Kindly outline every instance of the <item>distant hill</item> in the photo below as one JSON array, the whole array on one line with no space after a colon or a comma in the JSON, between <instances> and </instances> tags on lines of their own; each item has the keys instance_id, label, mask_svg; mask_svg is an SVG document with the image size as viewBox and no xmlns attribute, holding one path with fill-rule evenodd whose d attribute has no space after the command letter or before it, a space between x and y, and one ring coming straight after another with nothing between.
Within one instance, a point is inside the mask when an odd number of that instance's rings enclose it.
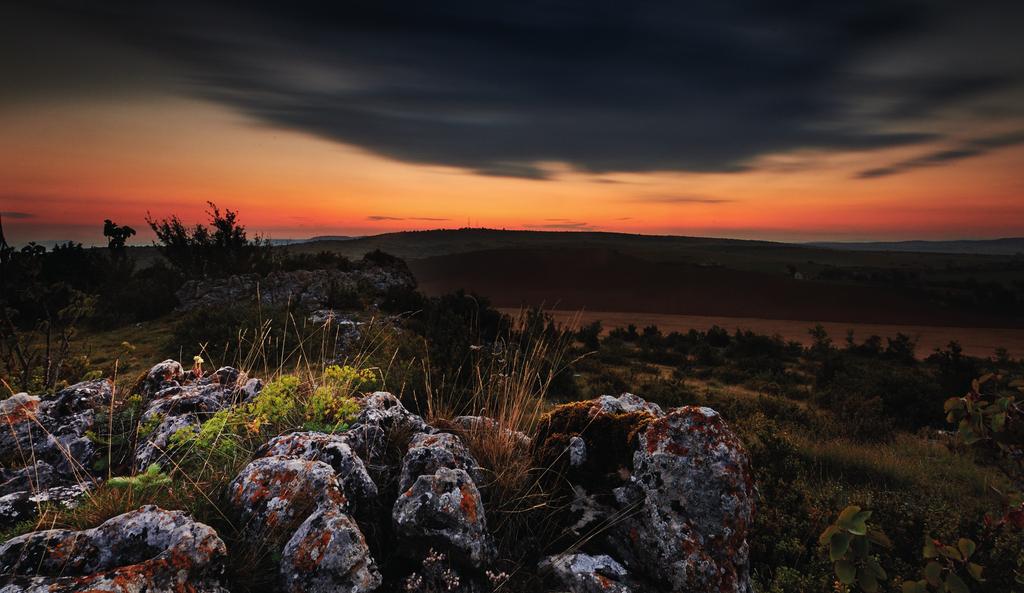
<instances>
[{"instance_id":1,"label":"distant hill","mask_svg":"<svg viewBox=\"0 0 1024 593\"><path fill-rule=\"evenodd\" d=\"M1002 239L982 240L926 241L915 240L911 241L881 242L820 242L806 243L805 245L830 249L857 251L886 251L932 253L960 254L1007 255L1024 254L1024 238L1000 238Z\"/></svg>"},{"instance_id":2,"label":"distant hill","mask_svg":"<svg viewBox=\"0 0 1024 593\"><path fill-rule=\"evenodd\" d=\"M362 238L359 236L353 236L331 235L324 235L320 236L316 236L300 241L305 243L321 241L345 241Z\"/></svg>"}]
</instances>

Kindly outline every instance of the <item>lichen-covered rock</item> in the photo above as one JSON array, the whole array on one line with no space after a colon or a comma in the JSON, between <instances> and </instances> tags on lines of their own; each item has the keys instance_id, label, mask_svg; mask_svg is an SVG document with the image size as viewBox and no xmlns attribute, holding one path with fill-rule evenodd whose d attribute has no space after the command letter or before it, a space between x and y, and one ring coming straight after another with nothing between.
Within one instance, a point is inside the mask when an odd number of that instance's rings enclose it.
<instances>
[{"instance_id":1,"label":"lichen-covered rock","mask_svg":"<svg viewBox=\"0 0 1024 593\"><path fill-rule=\"evenodd\" d=\"M327 463L333 468L346 498L357 506L367 505L378 496L377 486L368 473L363 462L352 450L342 436L315 432L297 432L273 438L257 452L257 456L267 457L272 456L286 457Z\"/></svg>"},{"instance_id":2,"label":"lichen-covered rock","mask_svg":"<svg viewBox=\"0 0 1024 593\"><path fill-rule=\"evenodd\" d=\"M276 271L262 277L256 274L235 275L222 279L205 279L188 281L175 293L180 303L178 310L183 311L234 304L241 302L255 303L258 295L263 305L297 305L304 309L312 310L326 308L338 290L354 292L369 300L377 300L395 289L411 289L415 287L415 280L406 266L400 261L384 266L364 261L357 263L354 269L346 270L329 269L315 270Z\"/></svg>"},{"instance_id":3,"label":"lichen-covered rock","mask_svg":"<svg viewBox=\"0 0 1024 593\"><path fill-rule=\"evenodd\" d=\"M417 549L421 550L432 546L450 552L454 558L468 563L477 568L484 566L492 559L494 548L487 526L484 509L479 492L472 479L465 470L441 468L431 475L420 475L408 490L400 494L393 507L392 516L397 536L405 544L414 544L407 552Z\"/></svg>"},{"instance_id":4,"label":"lichen-covered rock","mask_svg":"<svg viewBox=\"0 0 1024 593\"><path fill-rule=\"evenodd\" d=\"M638 509L613 528L613 536L628 564L638 566L650 578L675 590L750 592L747 533L754 516L755 492L748 458L741 443L717 412L707 407L687 406L671 410L667 415L648 424L639 437L630 481L615 492L619 504Z\"/></svg>"},{"instance_id":5,"label":"lichen-covered rock","mask_svg":"<svg viewBox=\"0 0 1024 593\"><path fill-rule=\"evenodd\" d=\"M386 392L375 392L363 398L360 403L362 409L350 428L344 435L345 440L370 468L379 469L386 461L388 446L400 439L407 440L417 433L434 431L421 417L407 410L395 396Z\"/></svg>"},{"instance_id":6,"label":"lichen-covered rock","mask_svg":"<svg viewBox=\"0 0 1024 593\"><path fill-rule=\"evenodd\" d=\"M97 453L96 446L87 434L94 426L96 410L110 404L113 386L107 379L77 383L50 396L41 397L20 393L0 401L0 494L0 528L34 516L37 503L50 498L72 505L71 494L89 487L92 481L90 470ZM57 488L48 495L42 493Z\"/></svg>"},{"instance_id":7,"label":"lichen-covered rock","mask_svg":"<svg viewBox=\"0 0 1024 593\"><path fill-rule=\"evenodd\" d=\"M542 417L532 445L537 466L564 471L571 483L584 485L587 490L600 491L618 486L629 473L637 436L646 424L658 418L662 410L629 393L619 397L603 396L592 400L568 403L558 406Z\"/></svg>"},{"instance_id":8,"label":"lichen-covered rock","mask_svg":"<svg viewBox=\"0 0 1024 593\"><path fill-rule=\"evenodd\" d=\"M82 531L56 530L39 531L20 536L0 545L0 574L8 576L0 588L4 593L82 593L98 591L192 593L226 593L221 584L227 551L225 545L212 528L192 520L183 513L148 506L110 519L96 528Z\"/></svg>"},{"instance_id":9,"label":"lichen-covered rock","mask_svg":"<svg viewBox=\"0 0 1024 593\"><path fill-rule=\"evenodd\" d=\"M61 506L65 508L73 508L77 505L83 494L92 488L94 483L87 481L82 483L47 487L40 489L27 488L15 491L0 497L0 527L6 527L35 518L38 514L39 506L44 503Z\"/></svg>"},{"instance_id":10,"label":"lichen-covered rock","mask_svg":"<svg viewBox=\"0 0 1024 593\"><path fill-rule=\"evenodd\" d=\"M79 383L66 388L49 397L39 397L22 393L16 394L0 402L0 459L21 461L23 466L38 461L45 461L63 473L82 475L83 466L90 463L95 453L95 447L85 433L93 427L96 408L109 404L112 394L112 384L105 379Z\"/></svg>"},{"instance_id":11,"label":"lichen-covered rock","mask_svg":"<svg viewBox=\"0 0 1024 593\"><path fill-rule=\"evenodd\" d=\"M477 463L459 437L449 433L436 433L432 434L420 433L411 438L408 450L403 460L398 489L403 492L409 489L420 475L430 475L442 468L465 470L477 484L482 483L482 473Z\"/></svg>"},{"instance_id":12,"label":"lichen-covered rock","mask_svg":"<svg viewBox=\"0 0 1024 593\"><path fill-rule=\"evenodd\" d=\"M634 590L628 585L628 572L622 565L609 556L603 555L592 556L580 553L547 557L540 565L540 570L554 580L569 593L630 593Z\"/></svg>"},{"instance_id":13,"label":"lichen-covered rock","mask_svg":"<svg viewBox=\"0 0 1024 593\"><path fill-rule=\"evenodd\" d=\"M647 401L631 393L624 393L619 396L615 397L608 395L603 395L597 398L593 401L603 412L610 413L620 413L646 412L658 417L664 416L663 410L656 404Z\"/></svg>"},{"instance_id":14,"label":"lichen-covered rock","mask_svg":"<svg viewBox=\"0 0 1024 593\"><path fill-rule=\"evenodd\" d=\"M235 403L241 372L231 367L223 367L201 378L196 378L192 371L182 372L181 365L172 360L166 360L153 367L143 380L141 389L149 402L141 420L143 425L155 424L154 428L139 441L134 454L134 465L137 471L143 471L152 463L165 464L172 438L179 430L198 430L202 423L217 412Z\"/></svg>"},{"instance_id":15,"label":"lichen-covered rock","mask_svg":"<svg viewBox=\"0 0 1024 593\"><path fill-rule=\"evenodd\" d=\"M253 538L271 535L275 537L287 536L318 507L326 505L345 509L347 502L331 466L323 462L274 456L256 459L245 467L229 486L230 503L239 515L243 527Z\"/></svg>"},{"instance_id":16,"label":"lichen-covered rock","mask_svg":"<svg viewBox=\"0 0 1024 593\"><path fill-rule=\"evenodd\" d=\"M632 582L645 582L644 591L707 591L741 593L750 592L747 535L754 514L754 490L748 459L740 442L717 413L708 408L684 407L665 412L635 396L627 393L617 398L607 396L558 406L543 418L535 442L535 454L541 467L558 467L572 490L564 494L570 510L562 519L568 537L578 537L600 526L600 536L588 540L587 552L609 555L631 571Z\"/></svg>"},{"instance_id":17,"label":"lichen-covered rock","mask_svg":"<svg viewBox=\"0 0 1024 593\"><path fill-rule=\"evenodd\" d=\"M242 387L240 396L242 401L249 401L256 397L262 390L264 385L263 381L258 378L249 378Z\"/></svg>"},{"instance_id":18,"label":"lichen-covered rock","mask_svg":"<svg viewBox=\"0 0 1024 593\"><path fill-rule=\"evenodd\" d=\"M174 360L168 359L155 365L149 370L140 383L138 387L139 393L146 399L154 397L157 392L167 387L178 384L183 377L185 372L181 364Z\"/></svg>"},{"instance_id":19,"label":"lichen-covered rock","mask_svg":"<svg viewBox=\"0 0 1024 593\"><path fill-rule=\"evenodd\" d=\"M362 532L350 516L335 506L326 505L319 508L302 523L284 547L280 569L285 588L288 593L368 593L377 589L382 583L382 578L374 563Z\"/></svg>"}]
</instances>

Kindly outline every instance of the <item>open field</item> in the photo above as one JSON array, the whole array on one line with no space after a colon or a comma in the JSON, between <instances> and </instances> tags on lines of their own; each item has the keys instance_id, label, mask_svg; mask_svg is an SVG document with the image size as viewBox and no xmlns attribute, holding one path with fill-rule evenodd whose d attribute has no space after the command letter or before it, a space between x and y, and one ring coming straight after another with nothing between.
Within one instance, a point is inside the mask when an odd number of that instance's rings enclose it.
<instances>
[{"instance_id":1,"label":"open field","mask_svg":"<svg viewBox=\"0 0 1024 593\"><path fill-rule=\"evenodd\" d=\"M781 273L762 272L679 261L656 261L606 248L562 248L542 249L497 249L433 257L408 262L424 293L433 296L460 289L487 297L498 307L542 306L553 309L637 312L656 314L692 315L889 324L968 327L1021 327L1018 320L992 314L988 308L953 306L916 288L879 286L794 278Z\"/></svg>"},{"instance_id":2,"label":"open field","mask_svg":"<svg viewBox=\"0 0 1024 593\"><path fill-rule=\"evenodd\" d=\"M844 340L848 330L852 329L858 342L874 334L887 338L902 332L918 341L917 354L923 359L936 348L946 347L951 340L959 341L966 354L981 357L991 356L997 347L1006 348L1012 358L1024 357L1024 330L992 328L964 328L910 325L822 322L823 326L838 345ZM704 331L716 325L731 331L738 329L769 335L777 334L787 341L797 341L806 344L810 341L808 330L813 324L806 321L733 317L620 312L550 310L550 314L559 322L578 317L583 325L600 319L606 332L615 327L625 327L632 323L639 328L655 324L664 333L675 331L684 333L692 329ZM515 314L520 310L513 308L501 308L504 313Z\"/></svg>"}]
</instances>

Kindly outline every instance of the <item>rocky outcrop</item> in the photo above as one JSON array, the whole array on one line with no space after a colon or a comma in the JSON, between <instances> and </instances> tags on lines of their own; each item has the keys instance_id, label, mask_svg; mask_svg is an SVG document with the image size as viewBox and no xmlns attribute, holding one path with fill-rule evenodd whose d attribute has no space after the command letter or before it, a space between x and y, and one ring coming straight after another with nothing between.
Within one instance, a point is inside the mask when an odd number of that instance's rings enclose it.
<instances>
[{"instance_id":1,"label":"rocky outcrop","mask_svg":"<svg viewBox=\"0 0 1024 593\"><path fill-rule=\"evenodd\" d=\"M640 511L625 518L616 535L620 549L630 565L639 567L645 574L654 576L673 590L712 588L716 591L750 591L746 535L753 519L755 494L747 457L739 440L728 428L719 414L710 408L687 406L672 410L665 416L651 422L639 433L630 480L615 493L618 504L624 507L636 507Z\"/></svg>"},{"instance_id":2,"label":"rocky outcrop","mask_svg":"<svg viewBox=\"0 0 1024 593\"><path fill-rule=\"evenodd\" d=\"M39 505L44 502L72 505L79 495L92 486L91 468L98 450L87 434L93 428L97 410L109 405L112 397L113 384L105 379L73 384L51 396L35 396L20 392L0 402L0 491L0 528L34 517Z\"/></svg>"},{"instance_id":3,"label":"rocky outcrop","mask_svg":"<svg viewBox=\"0 0 1024 593\"><path fill-rule=\"evenodd\" d=\"M410 440L407 452L403 460L398 486L400 491L408 490L419 476L430 475L443 468L464 470L477 483L482 484L482 473L479 466L459 437L449 433L418 433Z\"/></svg>"},{"instance_id":4,"label":"rocky outcrop","mask_svg":"<svg viewBox=\"0 0 1024 593\"><path fill-rule=\"evenodd\" d=\"M433 547L451 552L453 556L466 562L476 568L482 567L492 560L494 551L486 521L484 509L479 491L468 473L461 469L441 468L432 474L419 476L409 489L400 494L394 505L393 516L397 536L403 544L410 545L411 550L425 550Z\"/></svg>"},{"instance_id":5,"label":"rocky outcrop","mask_svg":"<svg viewBox=\"0 0 1024 593\"><path fill-rule=\"evenodd\" d=\"M179 312L256 301L258 295L261 304L267 306L297 306L310 311L329 309L339 301L356 294L365 299L377 300L396 290L412 290L416 286L414 277L402 261L383 266L362 261L349 270L328 269L314 270L277 271L262 277L257 274L243 274L215 280L208 279L187 281L176 293L179 303Z\"/></svg>"},{"instance_id":6,"label":"rocky outcrop","mask_svg":"<svg viewBox=\"0 0 1024 593\"><path fill-rule=\"evenodd\" d=\"M631 394L560 405L544 416L534 434L523 434L482 416L465 416L429 424L390 393L378 392L361 397L358 417L343 434L297 431L268 440L222 492L226 518L233 527L231 545L276 559L272 567L282 591L315 593L407 590L488 591L503 578L497 556L518 544L492 536L485 501L495 501L502 468L483 467L472 452L482 443L498 447L529 468L538 507L565 509L539 513L537 527L555 534L553 541L526 533L519 552L555 590L576 593L689 592L750 593L747 534L754 517L754 491L748 459L741 444L715 410L689 406L665 410ZM213 530L178 513L147 506L85 531L52 530L27 534L0 545L0 593L56 591L221 591L226 548ZM97 453L87 435L99 407L111 403L111 384L97 381L75 385L48 398L19 394L0 402L0 445L3 455L0 517L30 515L40 503L75 498L87 482L73 477ZM168 359L152 368L137 384L145 405L133 464L140 470L155 462L171 469L176 432L198 430L216 412L256 398L263 384L227 366L205 376ZM567 553L542 558L533 542Z\"/></svg>"},{"instance_id":7,"label":"rocky outcrop","mask_svg":"<svg viewBox=\"0 0 1024 593\"><path fill-rule=\"evenodd\" d=\"M82 531L56 530L37 531L10 540L0 546L0 590L4 593L81 593L97 591L143 591L177 593L227 593L221 585L227 551L224 543L212 528L192 520L183 513L149 506L112 518L96 528Z\"/></svg>"},{"instance_id":8,"label":"rocky outcrop","mask_svg":"<svg viewBox=\"0 0 1024 593\"><path fill-rule=\"evenodd\" d=\"M143 471L153 463L165 464L171 451L172 437L181 430L198 430L201 425L214 414L240 400L255 395L263 384L250 381L243 383L241 372L231 367L223 367L208 375L197 377L194 371L185 371L177 361L167 360L154 366L140 382L139 391L147 403L139 426L146 427L145 432L140 432L140 439L134 454L134 465L137 471Z\"/></svg>"},{"instance_id":9,"label":"rocky outcrop","mask_svg":"<svg viewBox=\"0 0 1024 593\"><path fill-rule=\"evenodd\" d=\"M298 432L277 437L273 439L257 452L257 456L269 457L274 456L312 461L323 462L331 466L349 502L359 506L369 505L378 495L377 486L368 473L361 458L355 454L343 436L313 432Z\"/></svg>"},{"instance_id":10,"label":"rocky outcrop","mask_svg":"<svg viewBox=\"0 0 1024 593\"><path fill-rule=\"evenodd\" d=\"M589 401L563 405L549 413L542 422L535 452L540 461L562 469L570 484L575 523L566 523L570 533L583 534L599 526L601 535L587 541L586 552L595 556L550 558L544 565L573 591L589 591L590 583L612 577L597 572L591 558L608 556L629 572L629 582L642 583L641 591L709 591L735 593L750 593L747 533L754 516L755 493L748 458L740 442L717 413L709 408L688 406L665 411L629 394L616 398L605 396ZM624 571L616 583L627 582Z\"/></svg>"}]
</instances>

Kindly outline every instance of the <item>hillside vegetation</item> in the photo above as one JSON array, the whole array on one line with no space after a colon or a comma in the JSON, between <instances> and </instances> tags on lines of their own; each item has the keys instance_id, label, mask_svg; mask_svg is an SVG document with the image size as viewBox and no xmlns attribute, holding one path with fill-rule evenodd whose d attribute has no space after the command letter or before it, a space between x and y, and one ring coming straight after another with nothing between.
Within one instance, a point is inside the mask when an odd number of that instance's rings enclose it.
<instances>
[{"instance_id":1,"label":"hillside vegetation","mask_svg":"<svg viewBox=\"0 0 1024 593\"><path fill-rule=\"evenodd\" d=\"M91 471L102 479L74 510L43 504L38 519L13 525L3 537L54 525L84 529L149 502L181 509L222 532L232 551L229 569L236 590L267 590L266 549L246 548L241 534L235 540L224 501L230 483L271 438L302 430L344 435L370 392L388 390L409 410L438 425L480 412L524 434L538 434L539 419L557 405L630 392L666 409L692 405L713 407L736 433L751 461L758 510L748 532L752 584L758 592L840 591L1020 591L1024 570L1020 384L1024 363L998 351L989 357L967 357L955 341L936 352L919 355L910 337L832 336L810 323L807 346L772 336L722 330L664 332L655 326L604 331L600 323L557 325L537 308L513 318L496 311L487 297L459 291L425 295L408 284L385 289L333 287L320 300L272 302L259 293L181 311L172 296L185 280L215 285L218 276L282 274L290 270L362 271L379 268L403 274L404 262L378 252L355 262L335 253L281 251L248 240L241 228L218 214L208 235L169 223L162 267L133 268L116 245L107 251L74 248L4 254L4 284L3 397L23 391L43 395L84 379L113 378L112 398L88 438L101 453ZM493 477L482 490L483 503L496 519L497 552L502 574L490 584L505 590L539 590L532 565L535 555L575 549L574 544L535 527L546 523L523 509L562 509L557 487L538 489L532 473L548 469L509 441L470 437L470 452ZM169 434L176 464L151 470L133 462L139 444L160 427L145 408L154 400L143 373L163 358L193 361L192 380L226 364L265 384L259 396L217 412L196 431ZM663 265L607 251L628 264L614 269ZM595 484L615 483L615 469L604 464ZM3 459L4 469L18 469L17 460ZM758 289L736 285L748 299ZM609 459L620 459L623 451L608 450Z\"/></svg>"}]
</instances>

